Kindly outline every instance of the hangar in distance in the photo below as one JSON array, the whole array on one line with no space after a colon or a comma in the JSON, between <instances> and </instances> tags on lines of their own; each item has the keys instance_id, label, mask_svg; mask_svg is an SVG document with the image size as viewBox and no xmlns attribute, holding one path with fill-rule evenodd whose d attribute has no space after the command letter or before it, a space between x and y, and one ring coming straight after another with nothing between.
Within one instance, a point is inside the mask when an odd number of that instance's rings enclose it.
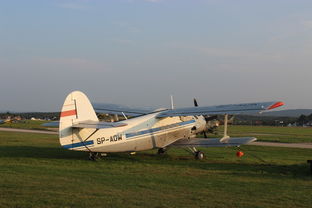
<instances>
[{"instance_id":1,"label":"hangar in distance","mask_svg":"<svg viewBox=\"0 0 312 208\"><path fill-rule=\"evenodd\" d=\"M94 160L102 155L113 152L134 152L152 149L158 149L158 153L163 153L170 147L181 147L190 150L194 155L196 159L203 159L204 153L196 149L200 147L233 146L239 146L247 143L254 142L257 138L251 137L232 138L227 135L227 125L228 115L261 112L273 109L285 104L277 101L270 102L250 103L199 107L195 99L194 107L171 109L163 109L152 111L128 109L109 109L100 105L96 105L93 107L86 95L79 91L74 91L67 96L61 111L59 126L59 140L62 147L71 150L89 152L89 159ZM201 133L205 134L208 128L208 122L215 115L225 115L225 123L224 134L222 138L197 138L196 135ZM112 122L100 122L95 112L98 112L123 115L126 119L122 121ZM131 119L126 116L131 114Z\"/></svg>"}]
</instances>

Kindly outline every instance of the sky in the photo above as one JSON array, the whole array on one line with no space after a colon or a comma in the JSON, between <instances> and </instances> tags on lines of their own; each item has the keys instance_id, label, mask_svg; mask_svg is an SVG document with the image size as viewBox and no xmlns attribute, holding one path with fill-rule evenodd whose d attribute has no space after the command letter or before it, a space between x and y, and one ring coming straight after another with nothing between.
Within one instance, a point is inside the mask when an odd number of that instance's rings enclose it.
<instances>
[{"instance_id":1,"label":"sky","mask_svg":"<svg viewBox=\"0 0 312 208\"><path fill-rule=\"evenodd\" d=\"M0 111L59 111L68 93L75 90L79 90L87 94L92 102L113 103L136 107L170 107L170 95L174 96L175 107L192 106L192 100L195 96L201 106L236 103L256 102L280 100L286 102L285 109L304 108L312 108L312 98L310 94L312 73L312 0L306 0L26 0L0 0Z\"/></svg>"}]
</instances>

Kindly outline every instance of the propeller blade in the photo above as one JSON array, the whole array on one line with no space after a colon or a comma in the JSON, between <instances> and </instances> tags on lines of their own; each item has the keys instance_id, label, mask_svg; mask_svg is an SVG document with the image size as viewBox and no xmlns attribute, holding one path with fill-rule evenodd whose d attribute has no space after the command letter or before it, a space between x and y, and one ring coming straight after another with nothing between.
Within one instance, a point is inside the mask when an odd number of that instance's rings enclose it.
<instances>
[{"instance_id":1,"label":"propeller blade","mask_svg":"<svg viewBox=\"0 0 312 208\"><path fill-rule=\"evenodd\" d=\"M198 104L196 99L194 97L194 106L197 107L198 107Z\"/></svg>"},{"instance_id":2,"label":"propeller blade","mask_svg":"<svg viewBox=\"0 0 312 208\"><path fill-rule=\"evenodd\" d=\"M208 115L204 116L206 115L203 116L206 122L206 126L204 131L200 133L204 135L204 138L208 138L207 134L208 128L207 126L209 121L217 119L218 117L217 115L213 116L206 116ZM195 108L196 107L198 107L198 103L196 99L194 98L193 100Z\"/></svg>"},{"instance_id":3,"label":"propeller blade","mask_svg":"<svg viewBox=\"0 0 312 208\"><path fill-rule=\"evenodd\" d=\"M218 116L216 115L214 116L204 116L204 117L206 121L207 122L218 118Z\"/></svg>"}]
</instances>

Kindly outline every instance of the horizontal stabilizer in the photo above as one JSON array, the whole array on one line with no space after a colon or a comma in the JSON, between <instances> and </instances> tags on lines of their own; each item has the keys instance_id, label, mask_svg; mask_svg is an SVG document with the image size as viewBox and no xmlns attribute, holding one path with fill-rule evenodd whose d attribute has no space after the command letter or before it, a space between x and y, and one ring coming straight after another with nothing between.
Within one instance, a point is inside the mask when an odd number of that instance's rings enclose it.
<instances>
[{"instance_id":1,"label":"horizontal stabilizer","mask_svg":"<svg viewBox=\"0 0 312 208\"><path fill-rule=\"evenodd\" d=\"M73 128L88 128L99 129L106 128L121 127L125 126L128 124L117 122L101 122L87 121L83 121L72 125Z\"/></svg>"},{"instance_id":2,"label":"horizontal stabilizer","mask_svg":"<svg viewBox=\"0 0 312 208\"><path fill-rule=\"evenodd\" d=\"M253 137L239 137L235 138L229 138L225 141L227 142L221 142L219 138L200 138L186 139L182 139L177 141L172 144L171 145L171 146L184 147L201 147L199 146L206 147L215 147L234 146L238 146L250 143L256 141L257 139Z\"/></svg>"}]
</instances>

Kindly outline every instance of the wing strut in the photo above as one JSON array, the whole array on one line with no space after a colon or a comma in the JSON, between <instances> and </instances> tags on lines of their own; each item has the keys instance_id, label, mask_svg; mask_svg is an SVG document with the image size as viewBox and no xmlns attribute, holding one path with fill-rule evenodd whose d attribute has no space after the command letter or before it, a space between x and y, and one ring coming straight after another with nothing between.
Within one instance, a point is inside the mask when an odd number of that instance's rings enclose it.
<instances>
[{"instance_id":1,"label":"wing strut","mask_svg":"<svg viewBox=\"0 0 312 208\"><path fill-rule=\"evenodd\" d=\"M228 114L225 114L224 119L224 134L222 138L221 137L220 142L225 143L227 142L230 137L230 135L229 137L227 133L228 131Z\"/></svg>"},{"instance_id":2,"label":"wing strut","mask_svg":"<svg viewBox=\"0 0 312 208\"><path fill-rule=\"evenodd\" d=\"M128 119L126 115L122 112L122 114L126 120Z\"/></svg>"},{"instance_id":3,"label":"wing strut","mask_svg":"<svg viewBox=\"0 0 312 208\"><path fill-rule=\"evenodd\" d=\"M173 111L174 107L173 95L171 95L171 108Z\"/></svg>"}]
</instances>

